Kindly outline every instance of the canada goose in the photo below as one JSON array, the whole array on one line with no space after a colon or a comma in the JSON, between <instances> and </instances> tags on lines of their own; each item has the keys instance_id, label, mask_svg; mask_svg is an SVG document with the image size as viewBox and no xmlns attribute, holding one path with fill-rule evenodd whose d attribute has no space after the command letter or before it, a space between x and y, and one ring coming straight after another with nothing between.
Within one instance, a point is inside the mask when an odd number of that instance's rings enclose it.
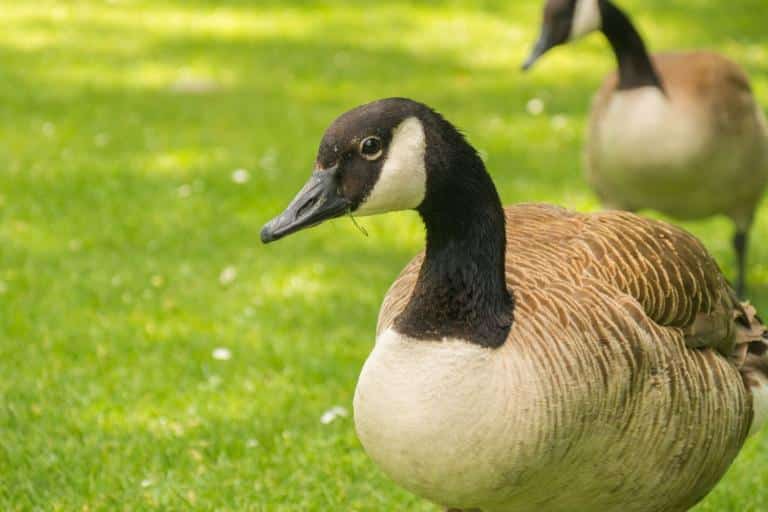
<instances>
[{"instance_id":1,"label":"canada goose","mask_svg":"<svg viewBox=\"0 0 768 512\"><path fill-rule=\"evenodd\" d=\"M741 297L745 291L745 263L749 230L768 178L768 133L764 116L752 93L747 75L737 64L718 54L703 51L649 55L642 39L626 14L609 0L548 0L545 4L541 35L523 68L529 69L537 59L553 47L575 40L597 30L602 30L611 45L618 61L618 72L608 76L593 100L586 154L587 179L606 206L633 211L648 207L680 219L695 219L724 214L735 223L733 242L738 264L737 291Z\"/></svg>"},{"instance_id":2,"label":"canada goose","mask_svg":"<svg viewBox=\"0 0 768 512\"><path fill-rule=\"evenodd\" d=\"M552 206L529 204L504 208L478 153L451 124L429 107L411 100L394 98L377 101L351 110L337 119L324 134L311 178L285 210L262 228L264 244L347 213L369 215L398 210L417 210L426 227L426 249L407 265L385 296L379 315L376 343L361 372L354 397L355 426L364 449L388 476L413 493L453 510L492 512L532 511L684 511L708 493L732 462L749 432L760 428L768 410L768 359L762 326L751 306L740 304L705 249L691 234L670 225L619 211L582 215Z\"/></svg>"}]
</instances>

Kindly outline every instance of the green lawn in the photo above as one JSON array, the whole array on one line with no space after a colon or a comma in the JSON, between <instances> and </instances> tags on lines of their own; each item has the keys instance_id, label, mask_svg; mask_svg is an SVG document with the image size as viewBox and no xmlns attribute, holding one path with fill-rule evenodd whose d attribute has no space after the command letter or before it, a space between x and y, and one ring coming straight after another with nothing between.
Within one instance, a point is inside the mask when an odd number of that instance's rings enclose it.
<instances>
[{"instance_id":1,"label":"green lawn","mask_svg":"<svg viewBox=\"0 0 768 512\"><path fill-rule=\"evenodd\" d=\"M484 155L505 202L548 201L587 211L600 207L580 176L580 152L589 97L614 61L600 36L552 54L528 76L517 71L538 29L539 2L489 0L394 2L238 0L0 0L0 510L437 510L393 486L364 456L348 416L323 425L321 415L336 404L349 409L358 371L372 345L380 298L401 267L422 245L423 232L414 213L362 220L369 238L343 219L264 248L257 239L260 226L285 205L309 174L322 131L336 115L363 102L386 96L409 96L431 104L464 129ZM626 0L654 48L711 47L733 57L748 69L761 102L768 106L768 50L765 0ZM768 432L750 441L730 474L697 511L768 511ZM750 274L754 301L768 311L768 210L762 210L756 227ZM704 240L729 275L734 275L728 221L716 220L686 225ZM534 117L525 108L532 98L542 99L545 113Z\"/></svg>"}]
</instances>

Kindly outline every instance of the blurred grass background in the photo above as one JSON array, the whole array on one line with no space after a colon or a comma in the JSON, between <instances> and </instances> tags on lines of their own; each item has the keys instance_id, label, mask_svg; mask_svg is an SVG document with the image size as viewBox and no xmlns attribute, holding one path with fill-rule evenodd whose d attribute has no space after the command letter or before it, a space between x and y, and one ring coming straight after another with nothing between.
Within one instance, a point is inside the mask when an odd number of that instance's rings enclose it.
<instances>
[{"instance_id":1,"label":"blurred grass background","mask_svg":"<svg viewBox=\"0 0 768 512\"><path fill-rule=\"evenodd\" d=\"M360 220L370 234L366 239L344 218L265 249L258 242L259 227L286 204L309 174L321 133L336 115L363 102L386 96L408 96L431 104L462 128L483 154L505 202L548 201L587 211L600 207L581 177L580 152L589 97L615 63L604 39L594 36L574 47L553 52L528 76L517 71L538 30L540 3L478 0L422 2L143 0L0 0L0 510L437 510L396 488L368 461L356 439L349 416L324 424L319 419L333 405L349 409L357 374L372 344L380 299L400 268L422 247L423 232L414 213ZM719 50L747 67L761 103L768 106L768 54L765 0L623 0L654 49L704 47ZM751 440L725 480L696 511L768 511L768 432ZM768 211L761 209L755 230L749 275L754 303L768 311ZM728 221L715 219L686 225L706 242L730 277L734 272ZM528 113L531 100L544 106L540 115Z\"/></svg>"}]
</instances>

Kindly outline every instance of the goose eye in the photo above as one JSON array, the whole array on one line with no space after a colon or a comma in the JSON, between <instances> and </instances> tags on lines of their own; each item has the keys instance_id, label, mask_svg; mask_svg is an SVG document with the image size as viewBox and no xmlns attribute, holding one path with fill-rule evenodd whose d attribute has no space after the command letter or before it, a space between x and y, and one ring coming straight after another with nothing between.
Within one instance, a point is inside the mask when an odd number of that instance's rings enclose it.
<instances>
[{"instance_id":1,"label":"goose eye","mask_svg":"<svg viewBox=\"0 0 768 512\"><path fill-rule=\"evenodd\" d=\"M381 140L377 137L371 136L366 138L361 141L359 150L361 155L365 158L369 160L374 160L378 158L382 153L382 147Z\"/></svg>"}]
</instances>

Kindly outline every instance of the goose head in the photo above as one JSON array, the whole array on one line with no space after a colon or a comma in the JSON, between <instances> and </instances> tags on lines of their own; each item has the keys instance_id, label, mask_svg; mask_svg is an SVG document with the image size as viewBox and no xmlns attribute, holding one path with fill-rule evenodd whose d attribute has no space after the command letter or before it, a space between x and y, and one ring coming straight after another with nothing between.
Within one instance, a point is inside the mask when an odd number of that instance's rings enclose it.
<instances>
[{"instance_id":1,"label":"goose head","mask_svg":"<svg viewBox=\"0 0 768 512\"><path fill-rule=\"evenodd\" d=\"M468 158L478 158L474 149L465 142L463 136L449 123L426 105L405 98L390 98L363 105L345 113L335 120L326 131L320 144L314 169L308 181L283 212L265 225L260 233L262 242L269 243L295 232L347 214L362 216L402 210L422 210L446 197L448 189L459 180L472 180L469 169L463 178L450 170Z\"/></svg>"},{"instance_id":2,"label":"goose head","mask_svg":"<svg viewBox=\"0 0 768 512\"><path fill-rule=\"evenodd\" d=\"M523 70L528 70L544 54L555 47L583 37L602 28L603 19L602 12L602 4L608 0L547 0L544 7L542 26L539 37L530 55L523 65Z\"/></svg>"},{"instance_id":3,"label":"goose head","mask_svg":"<svg viewBox=\"0 0 768 512\"><path fill-rule=\"evenodd\" d=\"M398 332L415 339L460 339L486 347L500 347L505 341L512 325L514 301L505 281L505 216L497 191L480 157L459 131L439 114L425 105L408 99L392 98L373 102L351 110L334 121L323 136L311 177L283 212L265 225L260 234L264 244L348 213L363 216L401 210L416 210L424 223L426 234L425 253L410 301L395 319Z\"/></svg>"}]
</instances>

